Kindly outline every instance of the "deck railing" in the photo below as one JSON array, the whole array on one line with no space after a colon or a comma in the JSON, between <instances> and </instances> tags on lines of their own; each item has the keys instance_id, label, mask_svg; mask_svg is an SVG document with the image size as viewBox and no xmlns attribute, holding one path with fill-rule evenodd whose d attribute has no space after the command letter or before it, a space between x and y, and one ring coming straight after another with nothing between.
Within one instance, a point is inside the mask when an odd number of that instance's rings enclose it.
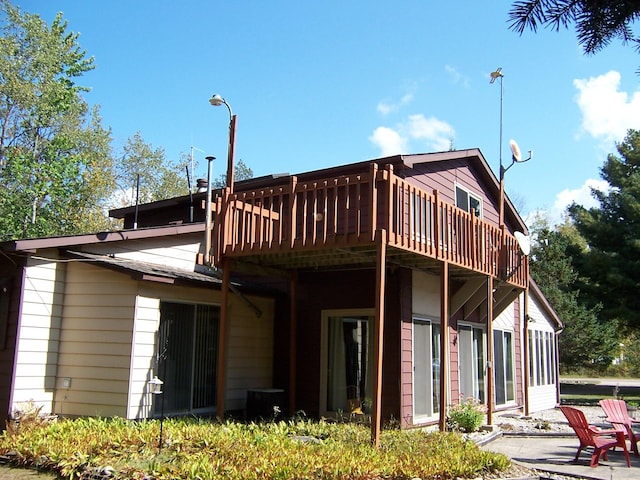
<instances>
[{"instance_id":1,"label":"deck railing","mask_svg":"<svg viewBox=\"0 0 640 480\"><path fill-rule=\"evenodd\" d=\"M370 171L319 180L300 182L294 176L288 185L230 194L227 190L217 199L215 207L214 244L217 250L213 258L220 259L223 255L238 256L329 248L340 246L354 246L373 243L377 229L387 229L388 246L436 259L445 260L457 266L502 279L519 286L525 286L528 274L526 257L522 255L514 236L489 223L440 199L437 191L427 192L396 176L390 168L380 171L374 163Z\"/></svg>"}]
</instances>

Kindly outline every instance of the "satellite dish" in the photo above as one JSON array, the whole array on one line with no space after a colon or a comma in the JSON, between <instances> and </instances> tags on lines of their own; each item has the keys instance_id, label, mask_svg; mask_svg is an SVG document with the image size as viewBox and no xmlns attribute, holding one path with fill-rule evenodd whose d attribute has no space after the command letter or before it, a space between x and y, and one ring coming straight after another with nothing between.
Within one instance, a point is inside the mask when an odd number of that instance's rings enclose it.
<instances>
[{"instance_id":1,"label":"satellite dish","mask_svg":"<svg viewBox=\"0 0 640 480\"><path fill-rule=\"evenodd\" d=\"M520 150L518 145L515 140L510 140L510 146L512 154L512 158L514 162L521 162L522 158Z\"/></svg>"},{"instance_id":2,"label":"satellite dish","mask_svg":"<svg viewBox=\"0 0 640 480\"><path fill-rule=\"evenodd\" d=\"M529 255L531 247L530 237L519 231L514 232L515 237L521 250L525 256Z\"/></svg>"}]
</instances>

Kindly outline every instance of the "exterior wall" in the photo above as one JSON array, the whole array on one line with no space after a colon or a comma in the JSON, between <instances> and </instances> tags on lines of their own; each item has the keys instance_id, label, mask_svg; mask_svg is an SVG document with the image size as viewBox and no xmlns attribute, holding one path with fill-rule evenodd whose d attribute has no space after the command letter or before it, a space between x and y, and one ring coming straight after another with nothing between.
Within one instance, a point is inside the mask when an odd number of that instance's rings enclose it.
<instances>
[{"instance_id":1,"label":"exterior wall","mask_svg":"<svg viewBox=\"0 0 640 480\"><path fill-rule=\"evenodd\" d=\"M0 279L4 281L0 287L0 296L2 305L0 309L0 431L4 426L9 416L11 397L11 391L14 368L15 352L19 318L23 268L22 259L11 259L6 256L0 255ZM3 302L8 301L8 306Z\"/></svg>"},{"instance_id":2,"label":"exterior wall","mask_svg":"<svg viewBox=\"0 0 640 480\"><path fill-rule=\"evenodd\" d=\"M128 274L117 272L90 262L49 262L31 260L26 272L23 306L17 349L12 409L22 402L31 400L43 407L43 413L52 413L68 416L120 416L128 418L146 418L151 410L151 396L148 392L148 380L154 376L155 356L155 338L160 316L159 310L160 300L167 300L220 305L220 289L186 287L134 280ZM270 298L247 296L248 300L261 310L260 317L240 296L230 293L226 407L231 410L244 408L247 389L272 387L273 357L274 301ZM184 266L200 247L191 240L172 251L165 241L147 243L147 248L142 248L140 256L165 255L168 261ZM128 251L132 257L137 256L125 246L119 245L120 252ZM40 257L51 256L53 251L39 253ZM108 245L102 245L106 252Z\"/></svg>"},{"instance_id":3,"label":"exterior wall","mask_svg":"<svg viewBox=\"0 0 640 480\"><path fill-rule=\"evenodd\" d=\"M411 279L411 317L403 328L402 357L402 363L403 369L401 378L402 382L402 399L401 412L406 427L414 424L413 417L413 324L413 317L418 316L440 321L440 298L441 294L440 277L412 270Z\"/></svg>"},{"instance_id":4,"label":"exterior wall","mask_svg":"<svg viewBox=\"0 0 640 480\"><path fill-rule=\"evenodd\" d=\"M557 404L557 395L559 386L557 382L550 385L529 386L529 412L532 413L548 409L555 408ZM531 320L528 324L528 334L531 335L532 330L538 330L553 333L555 339L554 328L547 318L539 304L534 297L529 298L528 313ZM528 364L522 373L528 375ZM558 352L556 351L556 360L558 359ZM558 344L554 340L554 347Z\"/></svg>"},{"instance_id":5,"label":"exterior wall","mask_svg":"<svg viewBox=\"0 0 640 480\"><path fill-rule=\"evenodd\" d=\"M21 314L18 324L14 372L12 382L13 391L10 412L19 407L24 402L31 402L41 407L44 414L52 412L59 348L60 329L62 313L65 267L67 265L55 261L54 253L50 252L51 261L43 260L29 259L25 271Z\"/></svg>"},{"instance_id":6,"label":"exterior wall","mask_svg":"<svg viewBox=\"0 0 640 480\"><path fill-rule=\"evenodd\" d=\"M482 218L497 225L499 216L497 207L487 195L485 191L493 191L488 186L484 184L469 165L467 159L462 158L448 162L428 162L415 165L410 174L408 180L426 190L438 190L442 200L454 205L456 204L455 195L455 186L458 185L471 191L482 199Z\"/></svg>"},{"instance_id":7,"label":"exterior wall","mask_svg":"<svg viewBox=\"0 0 640 480\"><path fill-rule=\"evenodd\" d=\"M72 416L126 416L130 363L137 283L126 275L84 262L68 263L59 356L57 364L57 378L55 384L55 414ZM71 383L67 389L64 378Z\"/></svg>"},{"instance_id":8,"label":"exterior wall","mask_svg":"<svg viewBox=\"0 0 640 480\"><path fill-rule=\"evenodd\" d=\"M113 255L118 258L140 261L190 271L194 271L197 255L200 250L200 246L204 239L203 234L190 234L171 237L159 237L140 240L129 240L125 242L114 242L103 244L93 244L85 246L82 250L96 254Z\"/></svg>"},{"instance_id":9,"label":"exterior wall","mask_svg":"<svg viewBox=\"0 0 640 480\"><path fill-rule=\"evenodd\" d=\"M326 339L322 338L321 320L323 310L374 310L375 288L376 282L374 270L354 270L337 272L301 273L299 277L297 304L297 356L296 363L297 399L296 410L303 410L308 416L318 416L322 414L320 410L321 377L326 371L321 364L321 349ZM400 414L400 345L401 319L407 317L410 313L403 313L400 307L405 301L406 294L402 288L403 268L394 273L387 270L383 356L382 417L399 419Z\"/></svg>"}]
</instances>

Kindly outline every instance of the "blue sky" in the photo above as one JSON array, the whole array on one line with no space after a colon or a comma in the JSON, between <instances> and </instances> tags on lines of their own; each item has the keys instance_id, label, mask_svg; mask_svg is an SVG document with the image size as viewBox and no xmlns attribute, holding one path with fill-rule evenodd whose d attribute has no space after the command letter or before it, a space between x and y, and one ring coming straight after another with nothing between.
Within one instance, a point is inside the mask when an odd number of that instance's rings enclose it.
<instances>
[{"instance_id":1,"label":"blue sky","mask_svg":"<svg viewBox=\"0 0 640 480\"><path fill-rule=\"evenodd\" d=\"M69 30L80 33L79 43L95 60L96 68L79 82L92 88L85 99L100 106L105 126L111 126L116 150L138 131L148 143L164 149L168 158L174 161L193 150L197 162L196 177L206 176L205 155L215 155L214 177L225 170L229 114L224 107L211 107L207 100L216 92L224 97L238 116L236 153L258 176L273 173L296 173L399 153L418 153L478 147L496 173L500 162L500 83L489 84L491 71L503 67L503 164L510 161L509 139L515 139L523 153L533 149L533 159L506 172L506 191L525 217L540 208L556 219L565 206L575 199L588 205L588 186L600 180L599 169L629 128L640 128L639 55L630 47L615 43L593 56L585 56L577 43L573 29L557 32L545 29L520 35L508 30L509 1L459 0L453 3L424 0L376 1L221 1L111 0L107 2L67 0L13 0L24 11L39 14L49 23L60 10L69 23Z\"/></svg>"}]
</instances>

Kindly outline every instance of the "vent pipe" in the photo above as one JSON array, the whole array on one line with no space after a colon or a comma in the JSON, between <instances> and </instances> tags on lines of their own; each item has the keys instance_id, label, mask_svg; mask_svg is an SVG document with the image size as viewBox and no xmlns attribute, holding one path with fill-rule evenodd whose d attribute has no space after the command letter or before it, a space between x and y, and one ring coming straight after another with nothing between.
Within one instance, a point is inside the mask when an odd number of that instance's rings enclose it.
<instances>
[{"instance_id":1,"label":"vent pipe","mask_svg":"<svg viewBox=\"0 0 640 480\"><path fill-rule=\"evenodd\" d=\"M211 206L212 200L212 190L211 186L213 162L216 158L213 156L207 156L206 159L208 162L208 168L206 192L206 201L205 224L205 243L204 262L206 266L211 266L211 238L212 234L211 230L212 218ZM200 179L199 182L199 192L200 190Z\"/></svg>"}]
</instances>

